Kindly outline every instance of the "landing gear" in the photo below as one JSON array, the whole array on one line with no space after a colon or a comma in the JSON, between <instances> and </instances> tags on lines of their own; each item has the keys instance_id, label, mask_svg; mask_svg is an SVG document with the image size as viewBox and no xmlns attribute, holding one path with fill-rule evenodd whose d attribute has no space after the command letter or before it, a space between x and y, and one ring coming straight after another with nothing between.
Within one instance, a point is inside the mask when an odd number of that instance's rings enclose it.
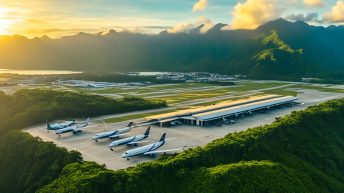
<instances>
[{"instance_id":1,"label":"landing gear","mask_svg":"<svg viewBox=\"0 0 344 193\"><path fill-rule=\"evenodd\" d=\"M59 133L58 137L60 138L61 135Z\"/></svg>"},{"instance_id":2,"label":"landing gear","mask_svg":"<svg viewBox=\"0 0 344 193\"><path fill-rule=\"evenodd\" d=\"M95 141L96 142L98 142L97 138Z\"/></svg>"},{"instance_id":3,"label":"landing gear","mask_svg":"<svg viewBox=\"0 0 344 193\"><path fill-rule=\"evenodd\" d=\"M129 160L129 158L125 158L128 160Z\"/></svg>"},{"instance_id":4,"label":"landing gear","mask_svg":"<svg viewBox=\"0 0 344 193\"><path fill-rule=\"evenodd\" d=\"M113 148L110 148L111 151L114 151Z\"/></svg>"}]
</instances>

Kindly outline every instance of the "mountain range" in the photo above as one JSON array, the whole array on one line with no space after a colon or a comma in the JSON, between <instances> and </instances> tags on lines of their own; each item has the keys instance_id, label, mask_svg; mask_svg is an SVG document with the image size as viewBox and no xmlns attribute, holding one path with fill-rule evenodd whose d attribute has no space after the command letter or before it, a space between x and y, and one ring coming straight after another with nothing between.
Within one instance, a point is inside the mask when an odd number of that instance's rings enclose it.
<instances>
[{"instance_id":1,"label":"mountain range","mask_svg":"<svg viewBox=\"0 0 344 193\"><path fill-rule=\"evenodd\" d=\"M304 77L335 79L344 79L344 26L313 26L301 21L292 22L281 19L266 23L254 30L223 30L224 24L217 24L205 33L200 33L203 26L199 26L186 33L171 33L164 31L156 35L125 32L117 32L112 30L105 34L94 34L80 33L76 35L52 39L46 36L30 39L17 35L0 37L0 68L23 69L74 70L92 72L146 71L202 71L246 75L251 78L264 79L298 79Z\"/></svg>"}]
</instances>

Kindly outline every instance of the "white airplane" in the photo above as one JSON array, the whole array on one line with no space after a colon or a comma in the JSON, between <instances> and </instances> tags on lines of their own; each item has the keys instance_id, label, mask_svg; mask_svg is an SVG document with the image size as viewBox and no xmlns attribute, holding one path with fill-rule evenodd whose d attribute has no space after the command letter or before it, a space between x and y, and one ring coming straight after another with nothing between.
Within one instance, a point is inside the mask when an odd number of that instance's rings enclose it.
<instances>
[{"instance_id":1,"label":"white airplane","mask_svg":"<svg viewBox=\"0 0 344 193\"><path fill-rule=\"evenodd\" d=\"M157 149L164 145L167 139L165 139L166 135L166 133L164 133L158 142L154 143L144 146L130 150L126 151L122 156L122 158L126 158L128 161L130 157L132 157L137 156L142 154L145 155L153 155L159 153L164 153L173 151L177 151L182 149L184 148L166 150L156 151L156 149Z\"/></svg>"},{"instance_id":2,"label":"white airplane","mask_svg":"<svg viewBox=\"0 0 344 193\"><path fill-rule=\"evenodd\" d=\"M73 121L65 121L61 123L57 123L51 124L47 121L47 128L48 132L51 130L55 130L53 131L60 129L70 126L74 124L75 124L75 120L71 120Z\"/></svg>"},{"instance_id":3,"label":"white airplane","mask_svg":"<svg viewBox=\"0 0 344 193\"><path fill-rule=\"evenodd\" d=\"M60 135L64 133L73 132L73 134L76 134L82 132L84 127L86 127L89 123L89 119L90 121L89 117L84 123L78 123L71 126L68 126L64 128L56 130L55 132L59 137L60 139Z\"/></svg>"},{"instance_id":4,"label":"white airplane","mask_svg":"<svg viewBox=\"0 0 344 193\"><path fill-rule=\"evenodd\" d=\"M121 129L116 130L102 133L96 134L93 138L92 136L92 140L96 141L97 143L99 139L112 138L117 138L122 135L126 132L132 129L133 128L132 126L134 122L130 122L127 126Z\"/></svg>"},{"instance_id":5,"label":"white airplane","mask_svg":"<svg viewBox=\"0 0 344 193\"><path fill-rule=\"evenodd\" d=\"M113 147L119 146L122 145L135 145L135 146L139 143L148 142L146 141L142 141L142 140L147 138L149 136L150 128L149 126L143 135L139 135L126 138L114 141L109 145L109 147L113 152Z\"/></svg>"}]
</instances>

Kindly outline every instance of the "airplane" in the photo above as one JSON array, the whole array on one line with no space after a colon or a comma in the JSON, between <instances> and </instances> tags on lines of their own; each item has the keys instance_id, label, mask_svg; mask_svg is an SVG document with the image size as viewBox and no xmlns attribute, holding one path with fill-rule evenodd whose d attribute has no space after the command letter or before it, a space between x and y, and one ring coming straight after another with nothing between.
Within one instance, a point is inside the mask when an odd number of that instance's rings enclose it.
<instances>
[{"instance_id":1,"label":"airplane","mask_svg":"<svg viewBox=\"0 0 344 193\"><path fill-rule=\"evenodd\" d=\"M71 121L65 121L61 123L57 123L51 124L47 121L47 128L48 132L51 130L57 131L56 130L64 128L72 125L76 123L74 122L77 120L73 120Z\"/></svg>"},{"instance_id":2,"label":"airplane","mask_svg":"<svg viewBox=\"0 0 344 193\"><path fill-rule=\"evenodd\" d=\"M64 133L73 132L73 134L79 133L83 131L83 128L87 126L89 123L89 118L83 123L78 123L79 125L76 124L71 126L68 126L64 128L56 130L55 132L59 137L60 139L60 135Z\"/></svg>"},{"instance_id":3,"label":"airplane","mask_svg":"<svg viewBox=\"0 0 344 193\"><path fill-rule=\"evenodd\" d=\"M116 130L102 133L97 134L91 139L95 141L96 142L98 142L99 139L112 138L116 138L122 135L126 132L132 129L133 128L132 126L134 122L130 122L127 126L121 129Z\"/></svg>"},{"instance_id":4,"label":"airplane","mask_svg":"<svg viewBox=\"0 0 344 193\"><path fill-rule=\"evenodd\" d=\"M183 148L175 149L166 150L156 151L156 149L157 149L164 145L167 139L165 139L166 135L166 133L164 133L161 137L159 141L145 146L140 147L130 150L126 151L122 156L122 158L126 158L128 161L130 157L132 157L137 156L142 154L145 155L153 155L159 153L164 153L172 151L177 151L182 149Z\"/></svg>"},{"instance_id":5,"label":"airplane","mask_svg":"<svg viewBox=\"0 0 344 193\"><path fill-rule=\"evenodd\" d=\"M114 141L109 145L109 147L113 152L113 147L114 147L126 144L127 145L135 145L135 146L139 143L148 142L146 141L142 141L142 140L147 138L149 136L150 128L149 126L143 135L139 135L130 137L127 138Z\"/></svg>"}]
</instances>

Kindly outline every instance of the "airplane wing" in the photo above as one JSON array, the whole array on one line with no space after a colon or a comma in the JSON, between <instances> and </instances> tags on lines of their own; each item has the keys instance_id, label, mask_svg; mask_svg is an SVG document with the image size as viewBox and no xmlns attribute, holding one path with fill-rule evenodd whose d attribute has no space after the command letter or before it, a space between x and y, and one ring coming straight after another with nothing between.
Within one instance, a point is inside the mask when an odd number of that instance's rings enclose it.
<instances>
[{"instance_id":1,"label":"airplane wing","mask_svg":"<svg viewBox=\"0 0 344 193\"><path fill-rule=\"evenodd\" d=\"M77 125L76 128L77 129L83 128L89 125L87 124L89 123L85 123L81 125Z\"/></svg>"},{"instance_id":2,"label":"airplane wing","mask_svg":"<svg viewBox=\"0 0 344 193\"><path fill-rule=\"evenodd\" d=\"M150 155L159 153L163 153L177 151L181 150L184 148L181 148L177 149L173 149L165 150L151 151L144 153L144 155Z\"/></svg>"},{"instance_id":3,"label":"airplane wing","mask_svg":"<svg viewBox=\"0 0 344 193\"><path fill-rule=\"evenodd\" d=\"M145 141L141 141L131 142L127 144L129 145L133 145L141 143L149 142L151 140L147 140Z\"/></svg>"}]
</instances>

